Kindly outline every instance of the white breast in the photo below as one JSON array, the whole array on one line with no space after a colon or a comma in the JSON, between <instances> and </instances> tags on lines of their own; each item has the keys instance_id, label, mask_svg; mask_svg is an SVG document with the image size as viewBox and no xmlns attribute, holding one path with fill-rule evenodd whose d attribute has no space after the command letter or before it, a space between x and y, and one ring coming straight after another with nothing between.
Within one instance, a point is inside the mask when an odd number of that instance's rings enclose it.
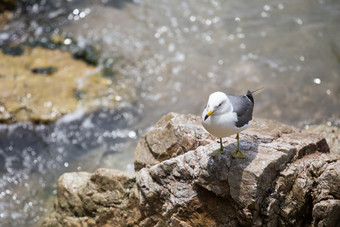
<instances>
[{"instance_id":1,"label":"white breast","mask_svg":"<svg viewBox=\"0 0 340 227\"><path fill-rule=\"evenodd\" d=\"M248 127L250 123L240 128L236 127L235 123L237 120L237 114L234 112L230 112L225 114L219 115L212 115L204 121L204 113L202 116L202 124L203 126L208 132L217 137L220 138L226 137L240 132Z\"/></svg>"}]
</instances>

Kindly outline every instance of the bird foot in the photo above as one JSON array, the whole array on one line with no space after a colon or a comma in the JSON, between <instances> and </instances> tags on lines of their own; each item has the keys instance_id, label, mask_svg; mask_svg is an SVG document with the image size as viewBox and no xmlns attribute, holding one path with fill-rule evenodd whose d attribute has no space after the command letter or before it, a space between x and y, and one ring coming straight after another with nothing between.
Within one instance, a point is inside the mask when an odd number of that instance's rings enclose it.
<instances>
[{"instance_id":1,"label":"bird foot","mask_svg":"<svg viewBox=\"0 0 340 227\"><path fill-rule=\"evenodd\" d=\"M213 157L216 156L216 155L224 152L224 150L218 149L214 151L209 155Z\"/></svg>"},{"instance_id":2,"label":"bird foot","mask_svg":"<svg viewBox=\"0 0 340 227\"><path fill-rule=\"evenodd\" d=\"M231 155L235 158L239 158L244 159L245 157L243 153L239 150L235 152L232 152Z\"/></svg>"}]
</instances>

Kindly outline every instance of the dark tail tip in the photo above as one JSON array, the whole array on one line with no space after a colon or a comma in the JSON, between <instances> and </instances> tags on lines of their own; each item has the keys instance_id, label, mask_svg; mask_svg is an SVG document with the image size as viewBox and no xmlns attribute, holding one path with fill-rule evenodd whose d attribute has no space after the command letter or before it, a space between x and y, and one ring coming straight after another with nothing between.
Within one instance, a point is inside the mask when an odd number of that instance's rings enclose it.
<instances>
[{"instance_id":1,"label":"dark tail tip","mask_svg":"<svg viewBox=\"0 0 340 227\"><path fill-rule=\"evenodd\" d=\"M261 87L255 90L251 91L248 90L246 96L250 99L253 104L254 104L254 99L252 94L258 91L263 89L265 87Z\"/></svg>"},{"instance_id":2,"label":"dark tail tip","mask_svg":"<svg viewBox=\"0 0 340 227\"><path fill-rule=\"evenodd\" d=\"M252 93L254 93L248 90L246 95L253 104L254 104L254 99Z\"/></svg>"}]
</instances>

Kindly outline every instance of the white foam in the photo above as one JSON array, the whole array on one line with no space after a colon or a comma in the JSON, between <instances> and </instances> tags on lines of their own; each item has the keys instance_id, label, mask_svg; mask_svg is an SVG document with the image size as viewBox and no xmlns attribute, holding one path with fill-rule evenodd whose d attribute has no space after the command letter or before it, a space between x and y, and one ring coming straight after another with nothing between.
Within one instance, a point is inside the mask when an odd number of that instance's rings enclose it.
<instances>
[{"instance_id":1,"label":"white foam","mask_svg":"<svg viewBox=\"0 0 340 227\"><path fill-rule=\"evenodd\" d=\"M73 121L81 119L85 114L86 113L84 109L80 109L72 113L70 113L65 115L57 121L57 125L67 123L69 123Z\"/></svg>"}]
</instances>

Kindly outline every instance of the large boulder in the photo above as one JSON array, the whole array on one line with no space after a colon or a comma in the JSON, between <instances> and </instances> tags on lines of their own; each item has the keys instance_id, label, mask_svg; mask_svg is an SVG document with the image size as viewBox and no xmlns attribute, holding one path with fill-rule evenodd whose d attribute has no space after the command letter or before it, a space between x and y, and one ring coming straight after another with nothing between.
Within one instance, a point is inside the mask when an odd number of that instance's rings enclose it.
<instances>
[{"instance_id":1,"label":"large boulder","mask_svg":"<svg viewBox=\"0 0 340 227\"><path fill-rule=\"evenodd\" d=\"M241 133L241 148L245 155L246 159L235 159L229 154L237 149L237 140L231 136L224 139L225 152L212 157L210 153L220 147L217 140L207 134L199 123L199 117L191 115L180 115L171 113L161 119L153 129L141 138L141 143L148 141L148 147L143 151L146 156L148 151L154 159L150 162L140 162L140 170L134 174L127 174L113 170L100 169L93 174L71 173L71 176L63 175L58 182L58 197L54 214L44 221L44 226L61 225L79 226L83 225L96 226L266 226L336 226L340 216L340 168L340 157L334 154L329 154L329 148L325 139L315 134L303 132L293 127L287 126L274 121L255 119L251 127ZM77 180L73 178L80 178L85 180Z\"/></svg>"},{"instance_id":2,"label":"large boulder","mask_svg":"<svg viewBox=\"0 0 340 227\"><path fill-rule=\"evenodd\" d=\"M237 149L236 139L228 137L224 139L225 152L215 157L208 155L213 151L219 148L219 144L214 141L208 145L199 147L175 158L170 159L153 166L149 169L145 168L141 170L137 176L137 182L141 191L142 198L141 209L147 218L143 220L144 225L187 226L198 226L203 224L215 226L236 226L240 225L249 226L261 226L272 221L264 217L263 210L264 202L274 189L275 183L281 172L292 163L307 155L318 151L329 152L326 141L314 134L301 133L296 129L276 122L265 120L255 120L253 125L250 129L243 132L241 138L241 147L247 159L233 159L230 153ZM300 218L296 212L290 219L295 220ZM313 159L308 156L307 160ZM300 203L302 207L303 199Z\"/></svg>"}]
</instances>

